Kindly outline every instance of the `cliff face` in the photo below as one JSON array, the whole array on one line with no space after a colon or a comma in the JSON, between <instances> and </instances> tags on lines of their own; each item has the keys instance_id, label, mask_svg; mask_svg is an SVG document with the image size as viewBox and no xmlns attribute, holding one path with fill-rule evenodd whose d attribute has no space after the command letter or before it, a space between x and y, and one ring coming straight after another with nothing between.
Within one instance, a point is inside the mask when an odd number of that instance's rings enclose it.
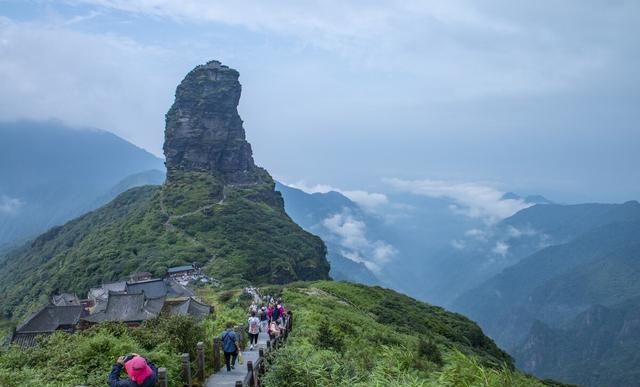
<instances>
[{"instance_id":1,"label":"cliff face","mask_svg":"<svg viewBox=\"0 0 640 387\"><path fill-rule=\"evenodd\" d=\"M197 66L188 74L177 88L175 101L166 115L166 122L164 150L169 180L175 171L183 170L190 171L206 171L223 179L226 184L249 184L272 181L264 170L255 166L250 145L246 140L243 124L237 110L241 92L241 86L238 80L240 73L216 61L211 61L204 65Z\"/></svg>"}]
</instances>

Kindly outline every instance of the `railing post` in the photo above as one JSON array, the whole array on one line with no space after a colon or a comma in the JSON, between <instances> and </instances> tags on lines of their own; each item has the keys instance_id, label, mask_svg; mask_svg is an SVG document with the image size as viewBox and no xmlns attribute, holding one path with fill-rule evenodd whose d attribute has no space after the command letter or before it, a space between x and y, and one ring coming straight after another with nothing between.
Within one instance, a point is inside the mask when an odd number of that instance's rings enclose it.
<instances>
[{"instance_id":1,"label":"railing post","mask_svg":"<svg viewBox=\"0 0 640 387\"><path fill-rule=\"evenodd\" d=\"M197 362L198 366L197 375L197 379L202 383L204 382L205 378L205 364L204 343L202 342L198 342L197 345Z\"/></svg>"},{"instance_id":2,"label":"railing post","mask_svg":"<svg viewBox=\"0 0 640 387\"><path fill-rule=\"evenodd\" d=\"M214 372L217 372L221 367L221 358L220 353L221 345L221 341L219 337L215 337L213 340L213 364Z\"/></svg>"},{"instance_id":3,"label":"railing post","mask_svg":"<svg viewBox=\"0 0 640 387\"><path fill-rule=\"evenodd\" d=\"M288 314L289 315L288 322L288 330L291 331L293 327L293 312L289 311Z\"/></svg>"},{"instance_id":4,"label":"railing post","mask_svg":"<svg viewBox=\"0 0 640 387\"><path fill-rule=\"evenodd\" d=\"M258 383L257 377L253 366L253 362L251 361L247 361L247 371L251 376L249 382L249 386L252 387L257 387Z\"/></svg>"},{"instance_id":5,"label":"railing post","mask_svg":"<svg viewBox=\"0 0 640 387\"><path fill-rule=\"evenodd\" d=\"M162 367L158 368L158 379L157 386L160 387L168 387L167 369L165 367Z\"/></svg>"},{"instance_id":6,"label":"railing post","mask_svg":"<svg viewBox=\"0 0 640 387\"><path fill-rule=\"evenodd\" d=\"M260 375L264 374L265 372L265 361L264 356L265 358L265 353L263 348L260 348L259 351L259 359L263 359L262 360L260 363L259 370L258 370Z\"/></svg>"},{"instance_id":7,"label":"railing post","mask_svg":"<svg viewBox=\"0 0 640 387\"><path fill-rule=\"evenodd\" d=\"M182 364L182 369L184 385L188 387L191 387L192 385L191 371L190 364L189 354L184 352L181 356Z\"/></svg>"}]
</instances>

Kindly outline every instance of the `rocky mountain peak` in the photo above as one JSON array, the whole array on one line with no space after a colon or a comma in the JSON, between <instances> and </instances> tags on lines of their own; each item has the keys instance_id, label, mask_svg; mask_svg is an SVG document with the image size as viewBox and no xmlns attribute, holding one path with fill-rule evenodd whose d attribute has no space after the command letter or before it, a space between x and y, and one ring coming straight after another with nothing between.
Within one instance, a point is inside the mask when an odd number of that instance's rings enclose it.
<instances>
[{"instance_id":1,"label":"rocky mountain peak","mask_svg":"<svg viewBox=\"0 0 640 387\"><path fill-rule=\"evenodd\" d=\"M237 110L241 92L241 86L238 80L240 73L216 61L211 61L192 69L177 88L174 103L166 115L166 121L164 151L169 180L174 172L182 170L189 171L205 171L222 178L227 184L247 184L258 183L266 178L264 170L255 166L250 145L246 140L243 124Z\"/></svg>"}]
</instances>

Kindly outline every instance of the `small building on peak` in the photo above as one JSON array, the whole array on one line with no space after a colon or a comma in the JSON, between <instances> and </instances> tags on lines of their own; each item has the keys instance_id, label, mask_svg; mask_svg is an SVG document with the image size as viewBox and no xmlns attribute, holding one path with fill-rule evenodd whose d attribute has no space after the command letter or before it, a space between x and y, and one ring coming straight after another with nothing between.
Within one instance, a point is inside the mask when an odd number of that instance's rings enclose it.
<instances>
[{"instance_id":1,"label":"small building on peak","mask_svg":"<svg viewBox=\"0 0 640 387\"><path fill-rule=\"evenodd\" d=\"M194 265L186 265L182 266L172 267L167 270L167 275L168 277L173 278L185 276L192 276L196 274L197 274L197 270L192 266Z\"/></svg>"}]
</instances>

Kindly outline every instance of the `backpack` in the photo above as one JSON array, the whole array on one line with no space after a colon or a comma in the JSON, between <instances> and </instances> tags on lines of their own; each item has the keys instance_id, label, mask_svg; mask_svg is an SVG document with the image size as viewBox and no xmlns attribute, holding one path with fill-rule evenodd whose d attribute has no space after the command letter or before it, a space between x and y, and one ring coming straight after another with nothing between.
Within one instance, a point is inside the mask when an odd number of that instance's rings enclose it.
<instances>
[{"instance_id":1,"label":"backpack","mask_svg":"<svg viewBox=\"0 0 640 387\"><path fill-rule=\"evenodd\" d=\"M275 307L272 312L272 320L277 320L280 316L280 309L277 307Z\"/></svg>"},{"instance_id":2,"label":"backpack","mask_svg":"<svg viewBox=\"0 0 640 387\"><path fill-rule=\"evenodd\" d=\"M249 333L254 334L259 333L257 318L252 318L250 322L249 329Z\"/></svg>"}]
</instances>

